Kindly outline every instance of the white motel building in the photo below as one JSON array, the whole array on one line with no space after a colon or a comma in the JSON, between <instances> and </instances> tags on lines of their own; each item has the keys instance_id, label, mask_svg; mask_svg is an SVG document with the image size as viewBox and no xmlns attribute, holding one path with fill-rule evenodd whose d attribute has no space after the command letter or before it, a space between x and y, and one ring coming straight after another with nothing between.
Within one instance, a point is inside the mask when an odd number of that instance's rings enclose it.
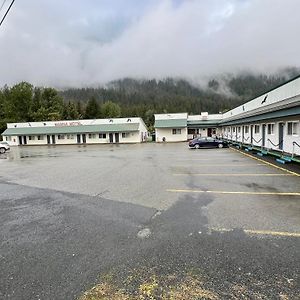
<instances>
[{"instance_id":1,"label":"white motel building","mask_svg":"<svg viewBox=\"0 0 300 300\"><path fill-rule=\"evenodd\" d=\"M199 136L204 137L208 136L221 137L242 146L260 148L262 152L269 150L300 156L300 76L299 76L267 92L244 104L222 114L209 114L205 111L199 115L189 115L185 113L155 114L155 132L156 142L176 142L185 141ZM6 130L2 134L3 138L11 145L39 145L72 144L132 143L146 142L148 133L145 124L141 118L134 117L132 118L98 119L90 120L60 121L31 122L27 123L9 123Z\"/></svg>"},{"instance_id":2,"label":"white motel building","mask_svg":"<svg viewBox=\"0 0 300 300\"><path fill-rule=\"evenodd\" d=\"M11 146L16 145L32 145L77 144L93 144L116 143L139 143L147 140L147 129L145 124L141 118L135 117L131 118L98 119L88 120L60 121L31 122L23 123L8 123L7 128L2 134L5 141L7 141Z\"/></svg>"},{"instance_id":3,"label":"white motel building","mask_svg":"<svg viewBox=\"0 0 300 300\"><path fill-rule=\"evenodd\" d=\"M174 142L185 141L194 137L200 136L204 137L209 136L215 136L224 138L234 143L245 145L262 149L288 153L294 155L300 155L300 76L299 76L259 96L254 99L223 114L210 115L207 113L201 113L201 115L188 115L187 113L165 114L155 114L155 130L157 142Z\"/></svg>"}]
</instances>

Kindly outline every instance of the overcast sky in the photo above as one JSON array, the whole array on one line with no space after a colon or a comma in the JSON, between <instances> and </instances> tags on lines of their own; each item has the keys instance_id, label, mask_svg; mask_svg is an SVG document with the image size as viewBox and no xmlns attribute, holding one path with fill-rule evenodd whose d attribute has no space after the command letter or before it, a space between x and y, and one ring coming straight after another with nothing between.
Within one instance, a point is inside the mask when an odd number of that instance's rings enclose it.
<instances>
[{"instance_id":1,"label":"overcast sky","mask_svg":"<svg viewBox=\"0 0 300 300\"><path fill-rule=\"evenodd\" d=\"M9 14L0 29L0 85L11 84L25 80L37 85L52 85L57 87L102 84L112 80L125 77L144 78L185 77L197 81L216 73L235 72L243 69L267 72L286 66L300 66L300 0L16 0ZM7 0L0 13L2 17L11 0Z\"/></svg>"}]
</instances>

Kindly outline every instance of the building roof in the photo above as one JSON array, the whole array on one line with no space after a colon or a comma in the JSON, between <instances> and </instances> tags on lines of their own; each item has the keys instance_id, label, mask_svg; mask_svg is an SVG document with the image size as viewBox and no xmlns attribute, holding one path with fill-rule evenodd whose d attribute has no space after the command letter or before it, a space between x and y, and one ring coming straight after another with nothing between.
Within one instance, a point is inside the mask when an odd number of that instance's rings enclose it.
<instances>
[{"instance_id":1,"label":"building roof","mask_svg":"<svg viewBox=\"0 0 300 300\"><path fill-rule=\"evenodd\" d=\"M122 132L139 131L139 123L129 123L127 124L105 124L89 125L67 126L56 126L34 127L23 127L9 128L4 131L1 135L7 136L30 135L35 135L58 134L65 134L88 133L112 132Z\"/></svg>"},{"instance_id":2,"label":"building roof","mask_svg":"<svg viewBox=\"0 0 300 300\"><path fill-rule=\"evenodd\" d=\"M217 119L213 120L188 120L187 123L188 128L195 128L211 126L218 126L220 124L221 120L222 119L217 120Z\"/></svg>"},{"instance_id":3,"label":"building roof","mask_svg":"<svg viewBox=\"0 0 300 300\"><path fill-rule=\"evenodd\" d=\"M188 113L186 112L184 113L175 113L159 114L154 114L155 120L161 120L178 119L176 120L181 119L187 119L188 115Z\"/></svg>"},{"instance_id":4,"label":"building roof","mask_svg":"<svg viewBox=\"0 0 300 300\"><path fill-rule=\"evenodd\" d=\"M225 121L220 124L226 126L228 125L232 125L243 124L254 122L260 122L266 120L274 119L279 118L283 118L292 116L296 116L300 114L300 106L298 107L289 108L272 112L270 112L263 114L253 116L241 119Z\"/></svg>"},{"instance_id":5,"label":"building roof","mask_svg":"<svg viewBox=\"0 0 300 300\"><path fill-rule=\"evenodd\" d=\"M157 128L182 128L187 127L187 119L167 119L163 120L155 120L155 124L154 127Z\"/></svg>"}]
</instances>

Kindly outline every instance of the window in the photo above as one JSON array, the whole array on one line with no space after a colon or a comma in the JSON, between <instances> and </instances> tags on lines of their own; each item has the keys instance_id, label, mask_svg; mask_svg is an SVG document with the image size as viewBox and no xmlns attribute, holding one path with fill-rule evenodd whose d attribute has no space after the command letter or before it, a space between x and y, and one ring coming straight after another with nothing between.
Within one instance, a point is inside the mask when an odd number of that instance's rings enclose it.
<instances>
[{"instance_id":1,"label":"window","mask_svg":"<svg viewBox=\"0 0 300 300\"><path fill-rule=\"evenodd\" d=\"M181 134L181 129L172 129L172 134Z\"/></svg>"},{"instance_id":2,"label":"window","mask_svg":"<svg viewBox=\"0 0 300 300\"><path fill-rule=\"evenodd\" d=\"M99 139L106 139L106 134L104 133L100 133L99 135Z\"/></svg>"},{"instance_id":3,"label":"window","mask_svg":"<svg viewBox=\"0 0 300 300\"><path fill-rule=\"evenodd\" d=\"M288 130L287 134L290 135L298 135L298 129L299 123L297 122L288 122L287 125L287 130Z\"/></svg>"},{"instance_id":4,"label":"window","mask_svg":"<svg viewBox=\"0 0 300 300\"><path fill-rule=\"evenodd\" d=\"M188 129L188 134L196 134L196 129Z\"/></svg>"},{"instance_id":5,"label":"window","mask_svg":"<svg viewBox=\"0 0 300 300\"><path fill-rule=\"evenodd\" d=\"M96 138L96 134L90 134L92 133L88 134L89 139L95 139Z\"/></svg>"},{"instance_id":6,"label":"window","mask_svg":"<svg viewBox=\"0 0 300 300\"><path fill-rule=\"evenodd\" d=\"M44 140L44 136L42 135L38 135L37 138L39 140Z\"/></svg>"},{"instance_id":7,"label":"window","mask_svg":"<svg viewBox=\"0 0 300 300\"><path fill-rule=\"evenodd\" d=\"M122 133L122 138L128 138L129 137L129 133Z\"/></svg>"},{"instance_id":8,"label":"window","mask_svg":"<svg viewBox=\"0 0 300 300\"><path fill-rule=\"evenodd\" d=\"M67 136L67 139L73 139L74 137L75 136L71 134L67 134L66 138Z\"/></svg>"},{"instance_id":9,"label":"window","mask_svg":"<svg viewBox=\"0 0 300 300\"><path fill-rule=\"evenodd\" d=\"M274 124L267 124L267 133L270 134L274 134Z\"/></svg>"},{"instance_id":10,"label":"window","mask_svg":"<svg viewBox=\"0 0 300 300\"><path fill-rule=\"evenodd\" d=\"M244 129L245 134L248 134L249 132L249 126L245 126Z\"/></svg>"},{"instance_id":11,"label":"window","mask_svg":"<svg viewBox=\"0 0 300 300\"><path fill-rule=\"evenodd\" d=\"M58 137L59 140L61 140L65 139L65 135L63 134L59 134Z\"/></svg>"},{"instance_id":12,"label":"window","mask_svg":"<svg viewBox=\"0 0 300 300\"><path fill-rule=\"evenodd\" d=\"M11 141L11 137L9 136L10 137L6 136L6 141Z\"/></svg>"},{"instance_id":13,"label":"window","mask_svg":"<svg viewBox=\"0 0 300 300\"><path fill-rule=\"evenodd\" d=\"M29 140L35 140L35 136L29 136Z\"/></svg>"},{"instance_id":14,"label":"window","mask_svg":"<svg viewBox=\"0 0 300 300\"><path fill-rule=\"evenodd\" d=\"M255 125L254 128L254 132L255 134L259 134L260 132L260 125Z\"/></svg>"},{"instance_id":15,"label":"window","mask_svg":"<svg viewBox=\"0 0 300 300\"><path fill-rule=\"evenodd\" d=\"M236 129L234 126L232 129L233 133L235 133Z\"/></svg>"},{"instance_id":16,"label":"window","mask_svg":"<svg viewBox=\"0 0 300 300\"><path fill-rule=\"evenodd\" d=\"M238 133L242 132L241 131L241 127L238 127Z\"/></svg>"}]
</instances>

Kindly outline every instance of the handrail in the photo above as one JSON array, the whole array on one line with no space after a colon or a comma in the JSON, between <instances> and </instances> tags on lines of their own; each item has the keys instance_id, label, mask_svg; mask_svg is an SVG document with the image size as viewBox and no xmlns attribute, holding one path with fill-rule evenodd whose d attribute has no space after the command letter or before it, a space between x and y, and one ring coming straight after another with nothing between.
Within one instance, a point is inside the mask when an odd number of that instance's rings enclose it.
<instances>
[{"instance_id":1,"label":"handrail","mask_svg":"<svg viewBox=\"0 0 300 300\"><path fill-rule=\"evenodd\" d=\"M297 142L293 141L293 147L295 145L299 147L300 149L300 146Z\"/></svg>"},{"instance_id":2,"label":"handrail","mask_svg":"<svg viewBox=\"0 0 300 300\"><path fill-rule=\"evenodd\" d=\"M253 141L257 143L260 143L262 140L262 138L257 141L255 138L252 138Z\"/></svg>"},{"instance_id":3,"label":"handrail","mask_svg":"<svg viewBox=\"0 0 300 300\"><path fill-rule=\"evenodd\" d=\"M270 139L266 140L271 143L274 147L279 147L283 142L283 140L281 140L278 144L274 144Z\"/></svg>"},{"instance_id":4,"label":"handrail","mask_svg":"<svg viewBox=\"0 0 300 300\"><path fill-rule=\"evenodd\" d=\"M293 147L292 158L294 158L295 152L295 146L298 146L300 149L300 146L297 142L293 141L292 145L293 143Z\"/></svg>"}]
</instances>

